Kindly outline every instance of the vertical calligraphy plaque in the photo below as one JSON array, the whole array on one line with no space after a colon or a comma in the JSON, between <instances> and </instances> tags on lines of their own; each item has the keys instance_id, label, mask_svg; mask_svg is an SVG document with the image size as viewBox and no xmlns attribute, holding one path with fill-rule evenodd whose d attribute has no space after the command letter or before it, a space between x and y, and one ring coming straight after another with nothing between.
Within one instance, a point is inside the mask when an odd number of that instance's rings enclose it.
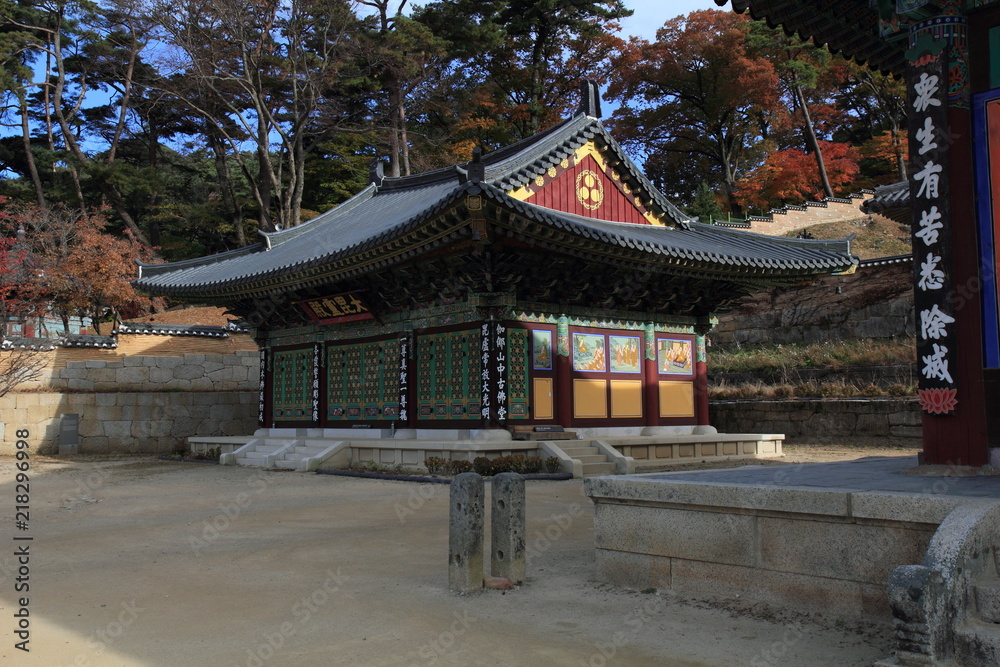
<instances>
[{"instance_id":1,"label":"vertical calligraphy plaque","mask_svg":"<svg viewBox=\"0 0 1000 667\"><path fill-rule=\"evenodd\" d=\"M492 322L481 324L481 343L480 347L481 357L481 416L484 426L488 426L493 419L493 400L494 396L493 387L492 357L491 352L494 326Z\"/></svg>"},{"instance_id":2,"label":"vertical calligraphy plaque","mask_svg":"<svg viewBox=\"0 0 1000 667\"><path fill-rule=\"evenodd\" d=\"M506 328L503 324L497 323L493 325L493 347L495 362L496 406L496 416L498 424L502 427L506 426L509 408L508 401L507 373L508 369L506 338Z\"/></svg>"},{"instance_id":3,"label":"vertical calligraphy plaque","mask_svg":"<svg viewBox=\"0 0 1000 667\"><path fill-rule=\"evenodd\" d=\"M404 335L399 337L399 349L400 353L399 364L399 383L398 387L399 403L399 408L397 417L399 421L406 422L408 418L408 397L409 393L408 362L411 342L409 336Z\"/></svg>"},{"instance_id":4,"label":"vertical calligraphy plaque","mask_svg":"<svg viewBox=\"0 0 1000 667\"><path fill-rule=\"evenodd\" d=\"M934 414L952 414L957 403L956 328L954 306L949 174L948 74L946 53L943 48L936 53L926 49L907 67L909 150L911 166L909 179L914 258L914 288L920 404L926 412Z\"/></svg>"},{"instance_id":5,"label":"vertical calligraphy plaque","mask_svg":"<svg viewBox=\"0 0 1000 667\"><path fill-rule=\"evenodd\" d=\"M265 413L266 399L266 385L267 359L268 351L263 348L260 350L259 375L259 384L258 389L259 393L258 402L258 423L259 427L264 427L266 417Z\"/></svg>"},{"instance_id":6,"label":"vertical calligraphy plaque","mask_svg":"<svg viewBox=\"0 0 1000 667\"><path fill-rule=\"evenodd\" d=\"M322 347L320 343L315 343L313 349L312 376L312 421L318 425L320 417L320 391L321 361Z\"/></svg>"}]
</instances>

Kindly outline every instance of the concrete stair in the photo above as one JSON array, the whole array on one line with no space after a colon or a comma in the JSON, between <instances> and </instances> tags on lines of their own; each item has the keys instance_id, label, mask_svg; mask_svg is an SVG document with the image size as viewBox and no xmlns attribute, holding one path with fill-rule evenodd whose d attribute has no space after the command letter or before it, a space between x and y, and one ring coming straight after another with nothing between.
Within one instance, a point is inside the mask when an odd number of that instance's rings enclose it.
<instances>
[{"instance_id":1,"label":"concrete stair","mask_svg":"<svg viewBox=\"0 0 1000 667\"><path fill-rule=\"evenodd\" d=\"M325 451L330 444L326 443L304 441L297 441L290 449L286 449L274 463L274 468L297 470L304 459L316 457Z\"/></svg>"},{"instance_id":2,"label":"concrete stair","mask_svg":"<svg viewBox=\"0 0 1000 667\"><path fill-rule=\"evenodd\" d=\"M289 449L293 449L300 441L291 439L263 438L251 443L247 446L238 451L235 461L237 465L252 467L259 467L268 468L273 467L277 460L281 459Z\"/></svg>"},{"instance_id":3,"label":"concrete stair","mask_svg":"<svg viewBox=\"0 0 1000 667\"><path fill-rule=\"evenodd\" d=\"M614 474L615 470L615 464L608 461L608 457L600 451L598 447L585 445L575 446L564 445L560 442L560 449L571 458L578 460L583 464L583 476L587 477Z\"/></svg>"},{"instance_id":4,"label":"concrete stair","mask_svg":"<svg viewBox=\"0 0 1000 667\"><path fill-rule=\"evenodd\" d=\"M344 463L350 460L350 443L346 441L323 438L258 437L251 440L231 453L223 453L220 457L220 465L235 465L273 469L284 469L305 472L315 471L320 465L332 460L338 463Z\"/></svg>"}]
</instances>

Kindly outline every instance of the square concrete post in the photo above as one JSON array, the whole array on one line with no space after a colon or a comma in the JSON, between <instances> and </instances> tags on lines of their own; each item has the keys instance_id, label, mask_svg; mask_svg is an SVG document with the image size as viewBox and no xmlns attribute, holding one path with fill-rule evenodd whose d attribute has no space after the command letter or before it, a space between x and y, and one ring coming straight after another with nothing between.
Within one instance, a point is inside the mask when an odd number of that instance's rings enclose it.
<instances>
[{"instance_id":1,"label":"square concrete post","mask_svg":"<svg viewBox=\"0 0 1000 667\"><path fill-rule=\"evenodd\" d=\"M483 586L484 544L484 480L479 474L470 472L456 475L451 484L450 493L449 558L449 588L454 591L465 593L481 590Z\"/></svg>"},{"instance_id":2,"label":"square concrete post","mask_svg":"<svg viewBox=\"0 0 1000 667\"><path fill-rule=\"evenodd\" d=\"M492 479L492 490L491 573L493 577L505 578L516 584L523 582L525 575L525 481L521 475L514 473L501 473Z\"/></svg>"}]
</instances>

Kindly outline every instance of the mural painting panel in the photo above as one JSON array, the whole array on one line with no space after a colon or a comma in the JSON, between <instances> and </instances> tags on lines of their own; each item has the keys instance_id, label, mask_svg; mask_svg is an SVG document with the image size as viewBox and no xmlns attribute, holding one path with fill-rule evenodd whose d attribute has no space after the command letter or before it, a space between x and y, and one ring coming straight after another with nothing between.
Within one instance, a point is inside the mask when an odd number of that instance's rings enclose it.
<instances>
[{"instance_id":1,"label":"mural painting panel","mask_svg":"<svg viewBox=\"0 0 1000 667\"><path fill-rule=\"evenodd\" d=\"M676 339L662 338L657 340L657 366L660 374L683 375L691 375L693 371L693 346L692 341L685 339Z\"/></svg>"},{"instance_id":2,"label":"mural painting panel","mask_svg":"<svg viewBox=\"0 0 1000 667\"><path fill-rule=\"evenodd\" d=\"M627 373L641 373L641 359L642 351L639 337L627 336L618 336L610 335L609 339L610 357L610 372Z\"/></svg>"},{"instance_id":3,"label":"mural painting panel","mask_svg":"<svg viewBox=\"0 0 1000 667\"><path fill-rule=\"evenodd\" d=\"M599 334L573 333L573 370L578 371L606 372L607 368L605 345L605 337Z\"/></svg>"},{"instance_id":4,"label":"mural painting panel","mask_svg":"<svg viewBox=\"0 0 1000 667\"><path fill-rule=\"evenodd\" d=\"M532 366L533 370L544 370L548 371L553 369L552 345L552 332L548 330L531 330L532 342Z\"/></svg>"}]
</instances>

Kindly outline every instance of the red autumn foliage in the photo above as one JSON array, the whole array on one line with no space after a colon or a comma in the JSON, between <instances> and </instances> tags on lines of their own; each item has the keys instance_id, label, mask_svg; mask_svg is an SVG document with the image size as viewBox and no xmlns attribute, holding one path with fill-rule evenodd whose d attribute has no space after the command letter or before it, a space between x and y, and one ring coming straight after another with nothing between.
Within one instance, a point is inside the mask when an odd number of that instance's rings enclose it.
<instances>
[{"instance_id":1,"label":"red autumn foliage","mask_svg":"<svg viewBox=\"0 0 1000 667\"><path fill-rule=\"evenodd\" d=\"M779 205L821 199L824 195L815 156L797 149L772 152L761 166L739 181L737 195L741 205L766 210ZM836 194L843 194L859 173L859 153L851 144L819 141L825 161L830 183Z\"/></svg>"}]
</instances>

